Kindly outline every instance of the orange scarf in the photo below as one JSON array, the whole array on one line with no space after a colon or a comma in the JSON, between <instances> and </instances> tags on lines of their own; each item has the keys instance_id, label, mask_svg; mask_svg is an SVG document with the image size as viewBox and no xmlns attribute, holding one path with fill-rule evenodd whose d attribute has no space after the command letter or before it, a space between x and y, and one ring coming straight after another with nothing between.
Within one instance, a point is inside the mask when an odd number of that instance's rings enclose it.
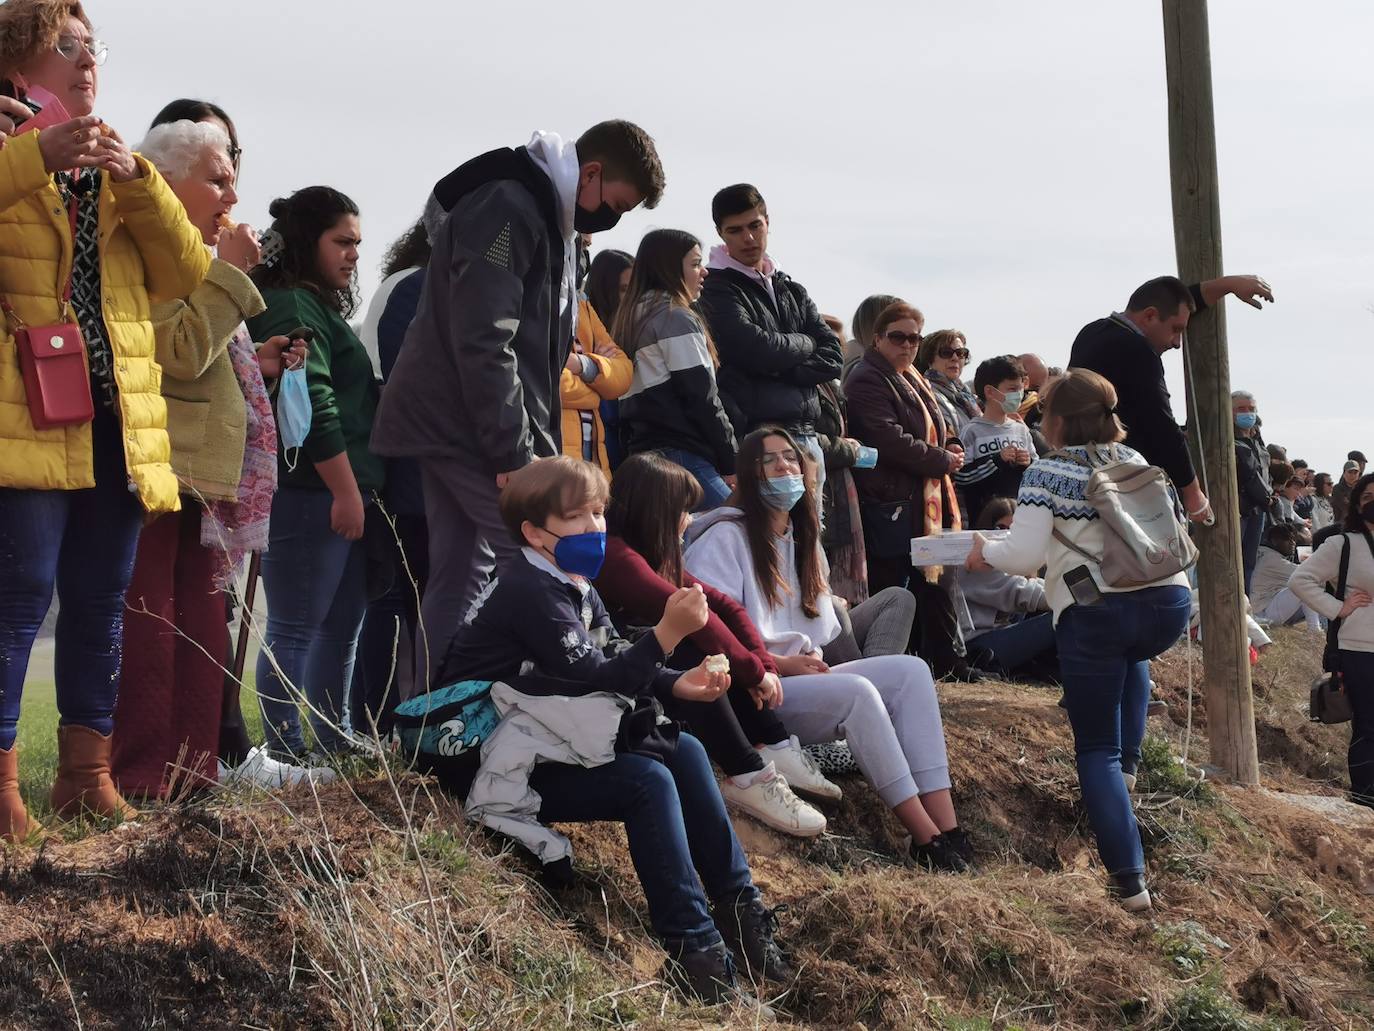
<instances>
[{"instance_id":1,"label":"orange scarf","mask_svg":"<svg viewBox=\"0 0 1374 1031\"><path fill-rule=\"evenodd\" d=\"M947 510L950 517L949 529L958 530L962 528L961 517L953 483L948 474L936 478L927 478L922 481L923 502L923 536L938 534L944 530L944 515ZM925 415L926 443L933 447L943 448L946 432L938 402L930 385L920 373L913 369L897 378L909 388L908 398L921 407ZM926 579L932 583L938 582L943 567L924 567L922 571Z\"/></svg>"}]
</instances>

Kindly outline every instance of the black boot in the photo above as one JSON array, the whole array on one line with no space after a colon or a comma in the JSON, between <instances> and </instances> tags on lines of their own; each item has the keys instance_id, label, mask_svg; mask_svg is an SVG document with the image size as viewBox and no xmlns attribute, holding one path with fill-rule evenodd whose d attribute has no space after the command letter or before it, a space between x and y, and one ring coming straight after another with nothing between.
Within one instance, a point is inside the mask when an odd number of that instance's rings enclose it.
<instances>
[{"instance_id":1,"label":"black boot","mask_svg":"<svg viewBox=\"0 0 1374 1031\"><path fill-rule=\"evenodd\" d=\"M777 926L777 910L766 907L755 892L749 892L729 902L717 906L714 915L715 922L732 954L739 972L751 983L766 980L783 983L792 983L797 975L774 937Z\"/></svg>"},{"instance_id":2,"label":"black boot","mask_svg":"<svg viewBox=\"0 0 1374 1031\"><path fill-rule=\"evenodd\" d=\"M685 995L709 1006L740 1004L756 1011L763 1019L772 1020L775 1016L772 1010L739 987L729 949L723 941L701 951L670 948L667 981Z\"/></svg>"},{"instance_id":3,"label":"black boot","mask_svg":"<svg viewBox=\"0 0 1374 1031\"><path fill-rule=\"evenodd\" d=\"M969 867L952 842L943 835L937 835L925 844L918 844L912 841L909 852L911 858L917 866L932 872L941 871L960 873L969 872Z\"/></svg>"},{"instance_id":4,"label":"black boot","mask_svg":"<svg viewBox=\"0 0 1374 1031\"><path fill-rule=\"evenodd\" d=\"M970 837L963 828L957 826L947 831L943 832L941 836L948 842L970 870L974 869L974 848Z\"/></svg>"}]
</instances>

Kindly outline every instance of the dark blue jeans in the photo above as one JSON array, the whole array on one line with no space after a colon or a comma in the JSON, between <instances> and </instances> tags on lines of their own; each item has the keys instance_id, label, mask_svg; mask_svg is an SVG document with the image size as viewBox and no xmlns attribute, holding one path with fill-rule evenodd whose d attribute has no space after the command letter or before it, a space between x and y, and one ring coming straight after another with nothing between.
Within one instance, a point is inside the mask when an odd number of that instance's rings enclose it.
<instances>
[{"instance_id":1,"label":"dark blue jeans","mask_svg":"<svg viewBox=\"0 0 1374 1031\"><path fill-rule=\"evenodd\" d=\"M1240 517L1240 525L1243 573L1245 594L1249 595L1258 552L1268 520L1267 512L1260 510Z\"/></svg>"},{"instance_id":2,"label":"dark blue jeans","mask_svg":"<svg viewBox=\"0 0 1374 1031\"><path fill-rule=\"evenodd\" d=\"M283 486L274 497L268 550L262 554L261 572L268 613L265 641L282 673L278 673L265 649L257 661L256 683L267 744L274 752L301 755L306 751L297 703L302 694L310 704L310 722L318 747L335 752L344 742L343 733L350 729L347 703L358 637L366 607L366 557L362 541L350 542L330 529L331 494L327 491Z\"/></svg>"},{"instance_id":3,"label":"dark blue jeans","mask_svg":"<svg viewBox=\"0 0 1374 1031\"><path fill-rule=\"evenodd\" d=\"M124 620L124 596L131 578L144 511L129 485L120 431L115 416L100 405L92 429L96 487L79 490L0 489L0 748L11 748L16 737L22 692L33 642L48 610L56 587L60 608L55 634L55 667L56 697L61 723L83 725L104 734L111 734L120 666Z\"/></svg>"},{"instance_id":4,"label":"dark blue jeans","mask_svg":"<svg viewBox=\"0 0 1374 1031\"><path fill-rule=\"evenodd\" d=\"M708 910L707 895L718 904L757 894L742 850L735 835L703 747L697 739L684 732L669 766L643 756L622 754L606 766L587 768L561 764L540 764L531 777L531 786L542 798L540 820L545 823L609 821L625 823L632 861L646 897L653 929L671 951L705 949L722 940Z\"/></svg>"},{"instance_id":5,"label":"dark blue jeans","mask_svg":"<svg viewBox=\"0 0 1374 1031\"><path fill-rule=\"evenodd\" d=\"M1348 763L1353 799L1374 808L1374 653L1342 650L1340 656L1344 684L1354 712L1348 756Z\"/></svg>"},{"instance_id":6,"label":"dark blue jeans","mask_svg":"<svg viewBox=\"0 0 1374 1031\"><path fill-rule=\"evenodd\" d=\"M1025 618L1005 626L986 631L966 640L970 648L984 648L992 654L992 664L996 669L1009 674L1039 656L1052 657L1056 642L1056 637L1051 613L1030 614Z\"/></svg>"},{"instance_id":7,"label":"dark blue jeans","mask_svg":"<svg viewBox=\"0 0 1374 1031\"><path fill-rule=\"evenodd\" d=\"M660 453L669 460L681 466L692 474L703 490L703 498L695 511L707 511L722 506L730 493L730 489L710 460L693 452L680 449L663 449Z\"/></svg>"},{"instance_id":8,"label":"dark blue jeans","mask_svg":"<svg viewBox=\"0 0 1374 1031\"><path fill-rule=\"evenodd\" d=\"M1095 606L1073 605L1061 613L1056 629L1067 711L1074 731L1078 773L1086 811L1097 839L1100 856L1110 874L1144 872L1143 851L1131 802L1122 777L1123 753L1138 760L1150 691L1149 660L1165 651L1185 632L1190 614L1190 595L1184 586L1163 586L1125 593L1108 593Z\"/></svg>"}]
</instances>

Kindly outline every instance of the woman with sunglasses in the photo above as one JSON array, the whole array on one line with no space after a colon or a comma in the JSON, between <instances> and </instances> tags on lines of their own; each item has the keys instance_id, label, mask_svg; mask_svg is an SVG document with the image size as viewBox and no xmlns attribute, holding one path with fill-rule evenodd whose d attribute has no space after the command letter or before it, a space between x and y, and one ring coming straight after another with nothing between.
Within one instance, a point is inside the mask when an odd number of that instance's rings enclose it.
<instances>
[{"instance_id":1,"label":"woman with sunglasses","mask_svg":"<svg viewBox=\"0 0 1374 1031\"><path fill-rule=\"evenodd\" d=\"M951 797L948 763L938 701L929 669L923 660L904 654L876 655L828 666L824 651L842 640L842 624L826 575L813 482L803 469L803 453L796 440L782 429L765 427L750 433L741 444L736 464L737 486L726 505L696 518L689 528L684 560L688 572L744 607L783 681L783 698L775 713L804 746L845 739L863 774L911 835L910 859L925 868L961 872L970 869L973 845L958 824ZM870 614L888 607L889 598L872 598L849 614L856 634L883 617Z\"/></svg>"},{"instance_id":2,"label":"woman with sunglasses","mask_svg":"<svg viewBox=\"0 0 1374 1031\"><path fill-rule=\"evenodd\" d=\"M943 418L935 393L914 365L924 320L920 310L898 301L878 316L867 352L846 383L851 433L862 443L878 450L877 467L853 471L863 514L870 592L895 586L908 588L917 600L917 652L939 676L974 682L979 678L960 653L958 623L952 594L954 578L937 567L913 569L910 558L912 538L961 528L960 513L951 476L963 467L964 455L956 435Z\"/></svg>"},{"instance_id":3,"label":"woman with sunglasses","mask_svg":"<svg viewBox=\"0 0 1374 1031\"><path fill-rule=\"evenodd\" d=\"M958 330L942 329L925 336L918 349L915 363L917 370L923 374L935 393L943 417L953 436L958 437L968 422L982 415L977 399L961 377L971 357L964 334Z\"/></svg>"},{"instance_id":4,"label":"woman with sunglasses","mask_svg":"<svg viewBox=\"0 0 1374 1031\"><path fill-rule=\"evenodd\" d=\"M211 261L200 235L161 176L94 115L105 46L94 38L81 4L70 0L12 0L0 7L0 77L32 105L4 104L6 117L54 118L59 104L71 118L5 139L0 156L0 292L6 314L0 336L0 554L6 557L0 580L0 838L26 837L32 827L17 788L14 743L30 650L56 588L61 607L55 645L59 766L50 801L58 816L130 817L135 812L118 793L110 775L111 735L124 620L124 603L141 527L147 518L178 509L178 484L172 469L150 306L189 294L205 280ZM33 397L20 370L21 348L37 357L43 344L67 354L84 352L84 364L55 394L51 378ZM60 403L66 416L49 420Z\"/></svg>"}]
</instances>

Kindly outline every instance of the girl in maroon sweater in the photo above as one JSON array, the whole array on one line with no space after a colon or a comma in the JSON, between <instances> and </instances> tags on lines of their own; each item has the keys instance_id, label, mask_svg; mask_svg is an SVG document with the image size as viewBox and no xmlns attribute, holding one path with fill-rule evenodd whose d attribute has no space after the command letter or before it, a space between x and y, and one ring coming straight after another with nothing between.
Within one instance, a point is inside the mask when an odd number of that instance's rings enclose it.
<instances>
[{"instance_id":1,"label":"girl in maroon sweater","mask_svg":"<svg viewBox=\"0 0 1374 1031\"><path fill-rule=\"evenodd\" d=\"M697 664L707 656L721 654L730 662L731 686L727 694L711 703L674 702L669 715L686 723L727 776L720 786L725 802L776 829L798 836L818 836L825 828L824 816L792 794L792 789L828 799L840 798L840 789L828 781L772 711L782 701L783 687L772 659L742 605L691 576L682 566L681 537L690 519L689 513L701 501L701 488L690 473L657 453L647 452L629 457L617 470L612 481L606 559L594 586L620 629L652 626L661 618L667 599L680 587L698 584L706 595L710 612L707 626L679 645L672 662Z\"/></svg>"}]
</instances>

